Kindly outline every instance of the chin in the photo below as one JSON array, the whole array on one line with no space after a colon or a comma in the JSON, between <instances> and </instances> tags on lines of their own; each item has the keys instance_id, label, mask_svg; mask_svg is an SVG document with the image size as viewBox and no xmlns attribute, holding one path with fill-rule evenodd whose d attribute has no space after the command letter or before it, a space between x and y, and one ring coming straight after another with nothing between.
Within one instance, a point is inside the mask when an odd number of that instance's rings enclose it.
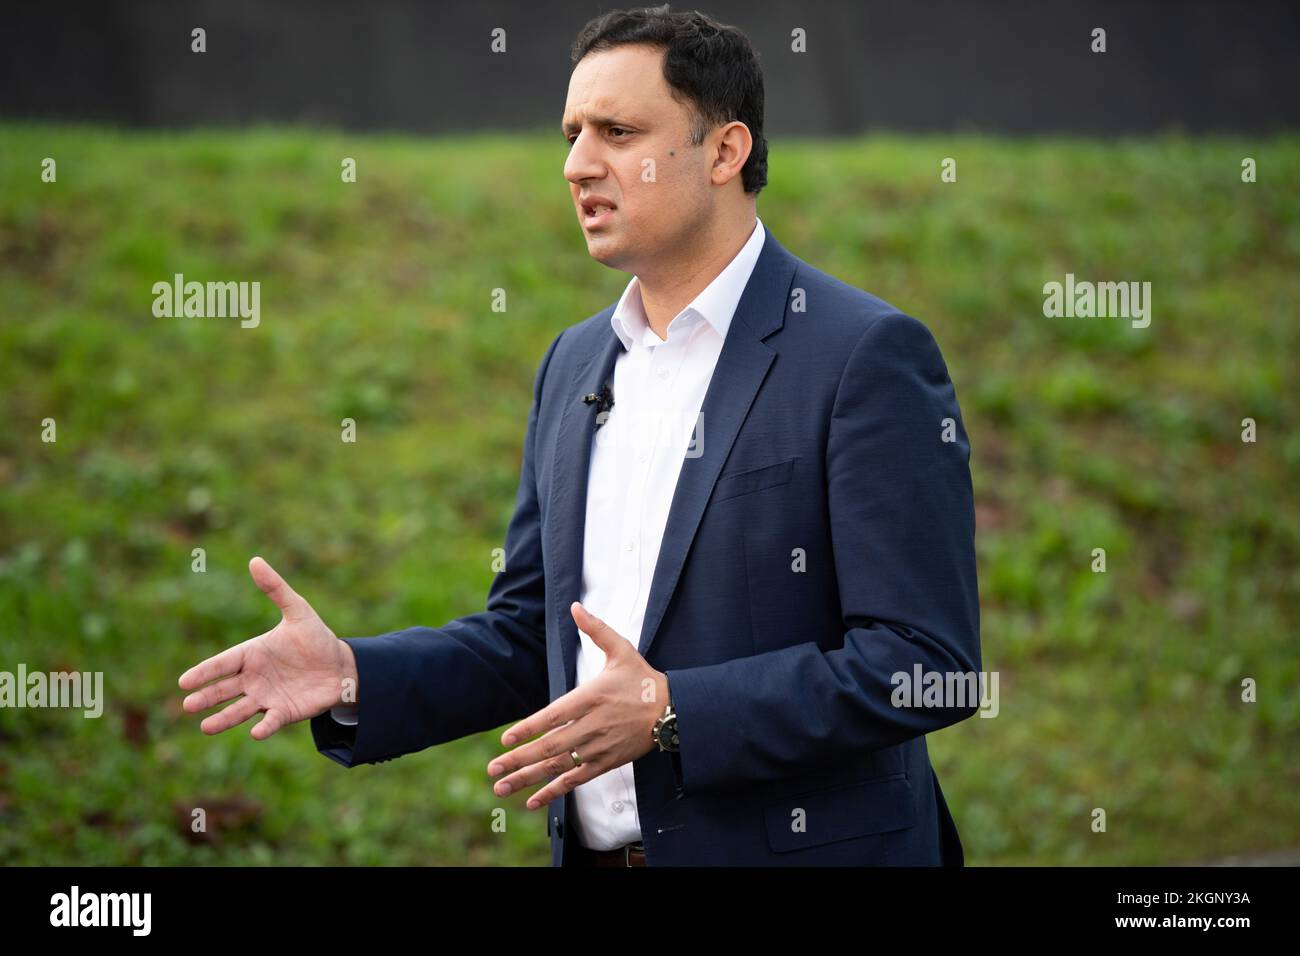
<instances>
[{"instance_id":1,"label":"chin","mask_svg":"<svg viewBox=\"0 0 1300 956\"><path fill-rule=\"evenodd\" d=\"M616 267L620 257L617 245L604 237L587 237L587 244L589 255L594 259L610 267Z\"/></svg>"}]
</instances>

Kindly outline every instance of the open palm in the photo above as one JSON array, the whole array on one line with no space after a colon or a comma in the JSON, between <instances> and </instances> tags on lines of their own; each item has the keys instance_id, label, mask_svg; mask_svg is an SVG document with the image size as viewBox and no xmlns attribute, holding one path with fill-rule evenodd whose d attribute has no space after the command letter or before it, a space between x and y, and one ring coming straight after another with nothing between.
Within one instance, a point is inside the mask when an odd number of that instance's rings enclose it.
<instances>
[{"instance_id":1,"label":"open palm","mask_svg":"<svg viewBox=\"0 0 1300 956\"><path fill-rule=\"evenodd\" d=\"M204 719L199 727L210 736L240 724L259 711L266 715L250 729L253 739L264 740L286 725L315 716L342 702L355 702L356 674L350 647L336 637L315 611L259 556L250 561L249 570L255 582L282 611L282 620L270 631L229 648L189 669L178 679L181 689L194 691L181 704L186 712L198 712L231 700L235 702ZM355 693L344 695L349 687Z\"/></svg>"}]
</instances>

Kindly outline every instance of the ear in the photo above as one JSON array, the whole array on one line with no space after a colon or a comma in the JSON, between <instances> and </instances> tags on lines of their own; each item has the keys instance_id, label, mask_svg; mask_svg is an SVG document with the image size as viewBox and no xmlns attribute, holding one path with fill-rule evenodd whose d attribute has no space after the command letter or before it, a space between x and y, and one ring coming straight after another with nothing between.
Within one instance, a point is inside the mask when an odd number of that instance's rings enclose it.
<instances>
[{"instance_id":1,"label":"ear","mask_svg":"<svg viewBox=\"0 0 1300 956\"><path fill-rule=\"evenodd\" d=\"M732 121L721 128L716 149L718 154L714 161L711 179L714 185L725 185L741 174L752 150L753 144L752 135L746 125L739 121Z\"/></svg>"}]
</instances>

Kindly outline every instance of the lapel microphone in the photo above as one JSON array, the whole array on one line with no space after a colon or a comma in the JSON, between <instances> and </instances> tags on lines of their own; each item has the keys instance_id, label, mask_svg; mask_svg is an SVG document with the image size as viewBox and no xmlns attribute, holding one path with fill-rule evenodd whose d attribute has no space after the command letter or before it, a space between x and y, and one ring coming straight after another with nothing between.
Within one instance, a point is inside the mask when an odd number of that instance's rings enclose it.
<instances>
[{"instance_id":1,"label":"lapel microphone","mask_svg":"<svg viewBox=\"0 0 1300 956\"><path fill-rule=\"evenodd\" d=\"M598 408L593 431L598 430L609 417L609 411L614 405L613 393L608 382L605 382L598 393L589 393L582 398L582 402L587 405L595 404Z\"/></svg>"}]
</instances>

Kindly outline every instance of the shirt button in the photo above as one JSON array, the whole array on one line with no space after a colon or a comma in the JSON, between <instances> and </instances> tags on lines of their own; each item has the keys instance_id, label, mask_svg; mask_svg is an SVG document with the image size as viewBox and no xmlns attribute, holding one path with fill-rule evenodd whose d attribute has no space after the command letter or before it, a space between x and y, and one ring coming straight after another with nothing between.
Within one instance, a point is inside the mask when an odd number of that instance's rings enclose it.
<instances>
[{"instance_id":1,"label":"shirt button","mask_svg":"<svg viewBox=\"0 0 1300 956\"><path fill-rule=\"evenodd\" d=\"M666 368L659 368L656 373L660 379L664 379L668 377L670 371Z\"/></svg>"},{"instance_id":2,"label":"shirt button","mask_svg":"<svg viewBox=\"0 0 1300 956\"><path fill-rule=\"evenodd\" d=\"M629 541L625 546L625 550L629 552L633 551L635 547L635 541Z\"/></svg>"},{"instance_id":3,"label":"shirt button","mask_svg":"<svg viewBox=\"0 0 1300 956\"><path fill-rule=\"evenodd\" d=\"M611 809L616 813L621 813L624 809L625 804L621 801L615 800L611 805Z\"/></svg>"}]
</instances>

